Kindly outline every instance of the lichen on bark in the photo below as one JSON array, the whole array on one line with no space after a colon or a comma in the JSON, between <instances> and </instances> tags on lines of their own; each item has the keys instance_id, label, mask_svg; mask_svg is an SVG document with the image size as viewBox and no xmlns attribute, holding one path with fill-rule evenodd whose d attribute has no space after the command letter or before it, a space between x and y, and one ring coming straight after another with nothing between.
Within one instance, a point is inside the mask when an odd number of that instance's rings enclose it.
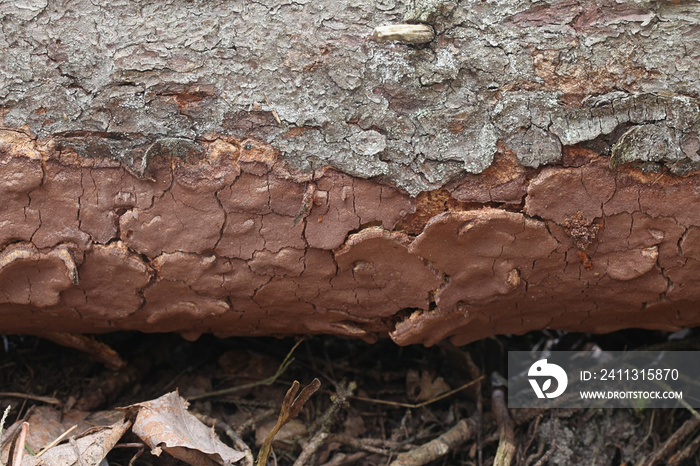
<instances>
[{"instance_id":1,"label":"lichen on bark","mask_svg":"<svg viewBox=\"0 0 700 466\"><path fill-rule=\"evenodd\" d=\"M4 127L25 129L39 136L63 135L82 156L108 156L143 170L139 164L150 146L163 138L197 141L212 133L259 138L280 150L287 162L306 171L329 164L358 177L380 177L414 194L439 187L461 172L479 173L491 165L499 138L505 141L525 166L535 167L560 161L561 146L594 140L624 123L645 124L672 116L671 160L682 144L684 157L697 158L698 104L694 83L700 74L692 44L697 44L699 14L697 3L641 2L628 3L561 0L539 4L518 0L497 3L429 1L247 3L170 1L138 3L123 1L105 3L76 0L61 4L32 0L17 4L5 3L0 40L0 62L4 63L0 91ZM377 42L370 37L374 27L408 20L430 22L438 37L426 46Z\"/></svg>"}]
</instances>

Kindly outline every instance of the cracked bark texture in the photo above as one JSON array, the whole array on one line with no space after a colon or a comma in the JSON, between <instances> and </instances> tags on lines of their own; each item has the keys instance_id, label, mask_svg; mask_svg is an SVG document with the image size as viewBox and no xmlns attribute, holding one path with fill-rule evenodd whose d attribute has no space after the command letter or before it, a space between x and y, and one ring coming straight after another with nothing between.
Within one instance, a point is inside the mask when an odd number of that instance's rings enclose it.
<instances>
[{"instance_id":1,"label":"cracked bark texture","mask_svg":"<svg viewBox=\"0 0 700 466\"><path fill-rule=\"evenodd\" d=\"M700 324L700 173L700 4L696 1L442 1L438 0L322 1L68 1L26 0L0 3L0 332L102 332L121 329L179 332L192 339L207 331L221 336L328 333L371 339L387 334L400 344L436 342L447 337L460 344L498 333L518 333L545 328L600 332L629 327L673 329ZM426 45L376 41L373 28L407 21L431 24L437 37Z\"/></svg>"}]
</instances>

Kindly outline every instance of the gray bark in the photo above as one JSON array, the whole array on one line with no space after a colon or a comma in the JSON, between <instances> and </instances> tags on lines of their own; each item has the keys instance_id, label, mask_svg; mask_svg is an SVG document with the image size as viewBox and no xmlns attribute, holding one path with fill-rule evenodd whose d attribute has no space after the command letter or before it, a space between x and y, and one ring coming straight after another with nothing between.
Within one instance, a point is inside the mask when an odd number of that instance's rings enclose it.
<instances>
[{"instance_id":1,"label":"gray bark","mask_svg":"<svg viewBox=\"0 0 700 466\"><path fill-rule=\"evenodd\" d=\"M0 2L0 104L5 128L20 128L40 137L57 136L85 157L113 157L142 171L147 148L163 137L195 142L216 133L259 138L278 148L289 163L306 171L330 164L351 175L389 180L413 195L439 187L462 172L479 173L491 165L499 140L516 153L519 163L530 168L558 162L563 146L600 139L635 125L649 125L626 138L621 160L669 161L685 171L698 161L698 81L700 77L699 2L635 1L626 2L561 0L535 3L523 0L493 2L424 0L338 1L67 1L25 0ZM374 27L418 20L432 25L437 35L431 44L419 46L397 42L378 42L371 37ZM655 140L662 153L649 153L644 140Z\"/></svg>"}]
</instances>

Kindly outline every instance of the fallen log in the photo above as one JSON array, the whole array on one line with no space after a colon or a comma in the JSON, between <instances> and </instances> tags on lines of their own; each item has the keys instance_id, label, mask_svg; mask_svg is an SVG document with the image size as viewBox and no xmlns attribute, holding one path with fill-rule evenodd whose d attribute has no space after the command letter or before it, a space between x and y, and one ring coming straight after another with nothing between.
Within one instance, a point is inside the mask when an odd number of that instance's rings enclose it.
<instances>
[{"instance_id":1,"label":"fallen log","mask_svg":"<svg viewBox=\"0 0 700 466\"><path fill-rule=\"evenodd\" d=\"M549 328L597 332L633 327L673 330L700 324L700 196L700 138L700 104L694 84L700 79L700 66L691 46L678 51L674 41L698 43L698 2L580 2L568 0L537 4L514 0L496 5L462 2L361 3L319 10L303 1L285 6L174 3L146 2L114 10L77 0L56 6L30 1L23 7L6 6L0 58L6 68L0 91L0 333L97 333L124 329L148 332L178 332L191 339L208 332L221 336L325 333L372 339L388 335L400 344L432 344L448 337L459 345L492 335ZM403 21L430 24L436 35L428 44L377 41L372 26ZM87 26L74 15L77 8L95 21Z\"/></svg>"}]
</instances>

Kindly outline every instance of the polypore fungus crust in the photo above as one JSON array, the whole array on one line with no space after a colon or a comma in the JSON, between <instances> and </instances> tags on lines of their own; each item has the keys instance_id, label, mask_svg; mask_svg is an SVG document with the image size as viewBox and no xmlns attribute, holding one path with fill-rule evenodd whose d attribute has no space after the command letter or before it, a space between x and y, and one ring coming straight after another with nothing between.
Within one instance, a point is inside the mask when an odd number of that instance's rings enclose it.
<instances>
[{"instance_id":1,"label":"polypore fungus crust","mask_svg":"<svg viewBox=\"0 0 700 466\"><path fill-rule=\"evenodd\" d=\"M325 333L373 339L387 334L400 344L433 343L448 337L461 344L498 333L518 333L544 328L603 332L631 326L671 330L700 323L696 307L700 294L695 278L700 270L700 209L695 209L699 175L648 174L631 167L611 168L606 158L581 150L571 152L571 163L538 169L515 169L505 153L483 178L468 174L437 191L415 198L388 184L357 178L328 167L310 174L294 170L279 159L273 149L260 141L227 137L197 142L186 158L170 153L166 143L153 152L142 174L114 161L83 157L68 150L58 151L55 141L23 139L15 133L0 133L0 191L5 201L0 212L0 332L32 332L38 328L66 332L102 332L120 329L179 332L191 339L207 331L220 336ZM508 184L514 188L506 203L493 203L495 191ZM490 194L482 199L473 195L485 186Z\"/></svg>"}]
</instances>

